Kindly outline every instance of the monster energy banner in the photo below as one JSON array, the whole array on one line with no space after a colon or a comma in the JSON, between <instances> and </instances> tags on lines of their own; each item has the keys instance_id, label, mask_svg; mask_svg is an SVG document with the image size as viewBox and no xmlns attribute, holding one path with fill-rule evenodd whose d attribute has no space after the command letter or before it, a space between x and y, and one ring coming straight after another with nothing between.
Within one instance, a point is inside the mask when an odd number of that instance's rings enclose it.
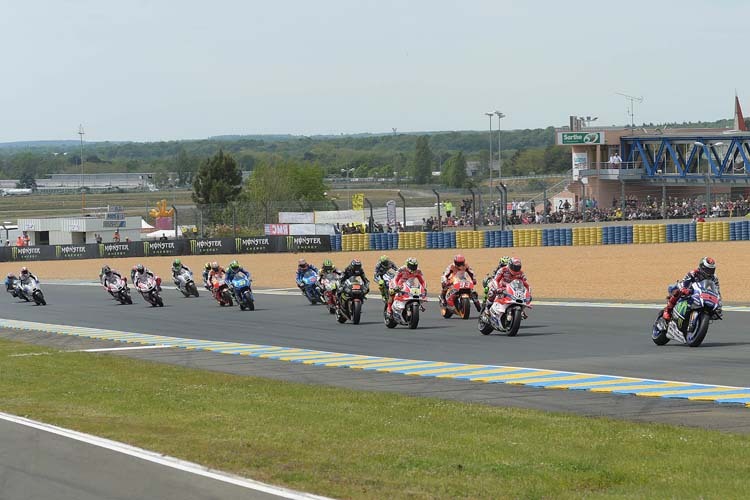
<instances>
[{"instance_id":1,"label":"monster energy banner","mask_svg":"<svg viewBox=\"0 0 750 500\"><path fill-rule=\"evenodd\" d=\"M181 253L177 241L173 240L169 241L142 241L143 249L143 256L174 256Z\"/></svg>"},{"instance_id":2,"label":"monster energy banner","mask_svg":"<svg viewBox=\"0 0 750 500\"><path fill-rule=\"evenodd\" d=\"M25 247L2 247L2 260L21 261L33 261L54 259L54 251L51 247L43 246L27 246Z\"/></svg>"},{"instance_id":3,"label":"monster energy banner","mask_svg":"<svg viewBox=\"0 0 750 500\"><path fill-rule=\"evenodd\" d=\"M287 251L294 252L307 251L312 252L331 251L331 243L329 235L316 235L314 236L287 236L285 237L286 248L281 249L278 251Z\"/></svg>"},{"instance_id":4,"label":"monster energy banner","mask_svg":"<svg viewBox=\"0 0 750 500\"><path fill-rule=\"evenodd\" d=\"M125 243L110 243L98 244L99 253L99 257L103 258L118 257L139 257L144 255L143 248L141 242L127 242Z\"/></svg>"},{"instance_id":5,"label":"monster energy banner","mask_svg":"<svg viewBox=\"0 0 750 500\"><path fill-rule=\"evenodd\" d=\"M228 254L235 253L235 239L231 238L223 238L219 239L189 240L190 250L189 254L196 255Z\"/></svg>"},{"instance_id":6,"label":"monster energy banner","mask_svg":"<svg viewBox=\"0 0 750 500\"><path fill-rule=\"evenodd\" d=\"M235 238L235 245L236 253L266 253L275 252L277 247L278 237L250 237L246 238Z\"/></svg>"},{"instance_id":7,"label":"monster energy banner","mask_svg":"<svg viewBox=\"0 0 750 500\"><path fill-rule=\"evenodd\" d=\"M98 255L98 245L94 244L89 244L87 245L84 244L80 245L54 245L55 257L58 260L83 259L96 258Z\"/></svg>"}]
</instances>

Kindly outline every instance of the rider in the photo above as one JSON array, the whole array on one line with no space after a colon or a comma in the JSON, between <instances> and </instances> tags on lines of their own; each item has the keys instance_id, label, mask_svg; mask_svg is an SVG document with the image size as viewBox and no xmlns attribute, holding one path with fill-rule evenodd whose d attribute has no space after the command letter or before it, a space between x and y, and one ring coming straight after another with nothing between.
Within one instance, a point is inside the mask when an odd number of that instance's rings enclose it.
<instances>
[{"instance_id":1,"label":"rider","mask_svg":"<svg viewBox=\"0 0 750 500\"><path fill-rule=\"evenodd\" d=\"M461 253L454 256L453 262L446 268L441 278L442 291L441 292L440 299L441 303L445 304L446 293L451 284L451 279L456 272L465 271L471 278L474 284L476 284L476 279L473 270L467 265L465 257Z\"/></svg>"},{"instance_id":2,"label":"rider","mask_svg":"<svg viewBox=\"0 0 750 500\"><path fill-rule=\"evenodd\" d=\"M13 273L9 273L7 276L5 281L6 291L10 292L15 298L17 296L16 287L15 289L16 282L19 278Z\"/></svg>"},{"instance_id":3,"label":"rider","mask_svg":"<svg viewBox=\"0 0 750 500\"><path fill-rule=\"evenodd\" d=\"M485 305L487 300L489 287L491 281L497 274L501 269L505 267L510 263L511 257L509 256L502 256L499 261L497 266L494 270L487 274L483 280L484 295Z\"/></svg>"},{"instance_id":4,"label":"rider","mask_svg":"<svg viewBox=\"0 0 750 500\"><path fill-rule=\"evenodd\" d=\"M319 271L313 264L308 264L304 258L298 260L298 266L296 274L296 283L304 295L304 283L302 279L304 275L308 270L312 270L317 274Z\"/></svg>"},{"instance_id":5,"label":"rider","mask_svg":"<svg viewBox=\"0 0 750 500\"><path fill-rule=\"evenodd\" d=\"M204 269L202 274L204 287L210 290L209 278L209 274L211 270L211 264L210 262L206 262L204 266Z\"/></svg>"},{"instance_id":6,"label":"rider","mask_svg":"<svg viewBox=\"0 0 750 500\"><path fill-rule=\"evenodd\" d=\"M31 274L27 267L26 268L25 266L20 269L19 278L22 284L26 284L30 278L32 278L36 281L39 281L37 277L35 275Z\"/></svg>"},{"instance_id":7,"label":"rider","mask_svg":"<svg viewBox=\"0 0 750 500\"><path fill-rule=\"evenodd\" d=\"M208 281L210 286L213 287L214 281L221 283L225 280L226 274L224 268L219 265L218 262L215 261L210 264L210 270L208 276Z\"/></svg>"},{"instance_id":8,"label":"rider","mask_svg":"<svg viewBox=\"0 0 750 500\"><path fill-rule=\"evenodd\" d=\"M497 295L503 291L506 285L515 280L520 280L528 290L530 288L525 274L522 270L522 264L520 258L512 257L508 265L500 269L490 284L488 295L487 304L492 303ZM490 308L485 308L484 313ZM526 317L526 313L524 312L524 318Z\"/></svg>"},{"instance_id":9,"label":"rider","mask_svg":"<svg viewBox=\"0 0 750 500\"><path fill-rule=\"evenodd\" d=\"M339 280L342 272L334 266L334 264L331 259L325 259L322 263L321 268L318 274L319 281L329 275L333 274L333 279Z\"/></svg>"},{"instance_id":10,"label":"rider","mask_svg":"<svg viewBox=\"0 0 750 500\"><path fill-rule=\"evenodd\" d=\"M172 267L172 271L174 283L178 286L179 284L177 277L184 271L191 272L190 268L181 263L181 259L177 258L173 261Z\"/></svg>"},{"instance_id":11,"label":"rider","mask_svg":"<svg viewBox=\"0 0 750 500\"><path fill-rule=\"evenodd\" d=\"M417 258L409 257L406 261L405 265L400 268L390 285L390 291L387 306L387 312L390 314L392 310L392 305L396 291L400 289L401 285L406 281L410 279L415 278L419 281L422 287L422 292L426 297L426 284L422 272L419 268Z\"/></svg>"},{"instance_id":12,"label":"rider","mask_svg":"<svg viewBox=\"0 0 750 500\"><path fill-rule=\"evenodd\" d=\"M132 268L131 273L131 279L134 285L137 287L139 282L147 276L154 278L156 283L156 287L157 291L161 291L161 278L154 275L154 273L147 268L142 264L138 264Z\"/></svg>"},{"instance_id":13,"label":"rider","mask_svg":"<svg viewBox=\"0 0 750 500\"><path fill-rule=\"evenodd\" d=\"M374 272L373 279L378 282L381 294L385 300L387 296L384 277L383 276L390 270L398 271L398 266L394 262L389 259L387 255L382 255L379 260L375 267Z\"/></svg>"},{"instance_id":14,"label":"rider","mask_svg":"<svg viewBox=\"0 0 750 500\"><path fill-rule=\"evenodd\" d=\"M245 275L249 281L251 280L251 276L250 272L245 269L241 266L237 260L233 260L229 265L225 275L225 279L227 283L231 283L232 279L236 276L241 273ZM237 289L233 289L234 294L238 301L241 301Z\"/></svg>"},{"instance_id":15,"label":"rider","mask_svg":"<svg viewBox=\"0 0 750 500\"><path fill-rule=\"evenodd\" d=\"M690 286L693 283L705 280L712 280L716 285L717 293L719 290L719 280L715 273L716 267L716 263L714 259L710 257L704 257L699 263L697 268L687 273L683 279L677 282L677 286L670 292L670 297L662 315L663 318L667 321L671 320L671 313L677 302L681 296L686 296L691 294Z\"/></svg>"},{"instance_id":16,"label":"rider","mask_svg":"<svg viewBox=\"0 0 750 500\"><path fill-rule=\"evenodd\" d=\"M356 276L362 279L365 288L365 294L369 288L369 281L365 274L361 260L354 258L344 270L340 278L337 290L337 299L340 299L340 296L343 290L343 284L350 278Z\"/></svg>"},{"instance_id":17,"label":"rider","mask_svg":"<svg viewBox=\"0 0 750 500\"><path fill-rule=\"evenodd\" d=\"M127 287L127 282L118 271L113 270L107 265L102 267L99 277L100 277L100 281L107 291L114 297L114 293L109 288L108 284L114 283L119 279L123 279L126 289Z\"/></svg>"}]
</instances>

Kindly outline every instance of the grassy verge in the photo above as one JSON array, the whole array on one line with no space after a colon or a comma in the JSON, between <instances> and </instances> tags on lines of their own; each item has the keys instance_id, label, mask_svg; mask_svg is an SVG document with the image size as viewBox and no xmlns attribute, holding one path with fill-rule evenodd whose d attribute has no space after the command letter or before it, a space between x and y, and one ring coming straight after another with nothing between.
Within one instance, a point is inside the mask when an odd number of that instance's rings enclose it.
<instances>
[{"instance_id":1,"label":"grassy verge","mask_svg":"<svg viewBox=\"0 0 750 500\"><path fill-rule=\"evenodd\" d=\"M361 392L213 373L104 355L56 352L51 349L0 340L0 410L139 446L237 474L306 491L345 498L744 498L750 485L750 441L749 437L659 425L646 425L392 395ZM51 355L16 356L45 351Z\"/></svg>"}]
</instances>

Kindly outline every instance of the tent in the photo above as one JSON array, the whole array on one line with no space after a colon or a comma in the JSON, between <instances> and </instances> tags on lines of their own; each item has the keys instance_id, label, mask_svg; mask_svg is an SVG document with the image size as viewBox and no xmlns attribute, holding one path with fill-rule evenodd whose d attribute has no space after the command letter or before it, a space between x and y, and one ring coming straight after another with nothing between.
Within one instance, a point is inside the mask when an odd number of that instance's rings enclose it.
<instances>
[{"instance_id":1,"label":"tent","mask_svg":"<svg viewBox=\"0 0 750 500\"><path fill-rule=\"evenodd\" d=\"M163 237L161 236L165 236L170 239L175 239L175 230L158 230L141 236L145 239L158 239Z\"/></svg>"},{"instance_id":2,"label":"tent","mask_svg":"<svg viewBox=\"0 0 750 500\"><path fill-rule=\"evenodd\" d=\"M143 219L141 221L141 231L142 233L154 229L154 226L153 226L148 223Z\"/></svg>"}]
</instances>

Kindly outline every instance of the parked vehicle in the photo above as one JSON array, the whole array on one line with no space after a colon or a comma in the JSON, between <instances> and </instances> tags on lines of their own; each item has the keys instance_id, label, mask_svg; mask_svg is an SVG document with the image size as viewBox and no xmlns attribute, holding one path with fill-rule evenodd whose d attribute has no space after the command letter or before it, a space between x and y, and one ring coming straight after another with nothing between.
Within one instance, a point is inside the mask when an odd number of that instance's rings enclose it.
<instances>
[{"instance_id":1,"label":"parked vehicle","mask_svg":"<svg viewBox=\"0 0 750 500\"><path fill-rule=\"evenodd\" d=\"M680 298L672 311L672 319L668 322L663 319L661 309L652 329L652 341L658 345L664 345L673 340L687 345L691 347L699 347L704 340L711 320L722 320L722 300L713 280L704 280L691 284L691 294ZM668 287L671 294L677 285Z\"/></svg>"}]
</instances>

